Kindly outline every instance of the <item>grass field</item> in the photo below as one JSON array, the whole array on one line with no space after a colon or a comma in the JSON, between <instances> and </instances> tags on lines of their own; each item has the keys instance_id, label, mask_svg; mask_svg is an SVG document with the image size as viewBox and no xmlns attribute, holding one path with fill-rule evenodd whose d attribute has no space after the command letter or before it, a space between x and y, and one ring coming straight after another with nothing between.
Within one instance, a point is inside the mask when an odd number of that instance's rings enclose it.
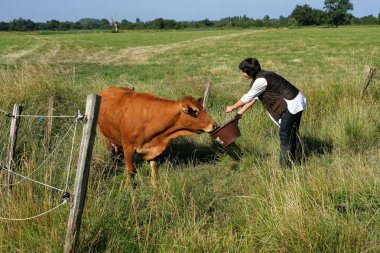
<instances>
[{"instance_id":1,"label":"grass field","mask_svg":"<svg viewBox=\"0 0 380 253\"><path fill-rule=\"evenodd\" d=\"M14 103L24 104L23 114L46 115L48 96L55 95L55 114L74 115L78 109L84 112L86 95L112 85L134 87L138 91L147 91L169 99L180 99L186 95L201 97L208 81L213 83L207 111L217 122L224 123L233 116L224 114L225 107L235 102L250 86L242 77L237 65L246 57L257 57L264 69L276 71L296 85L308 99L308 106L303 115L300 132L304 149L304 163L289 170L281 170L278 165L279 142L277 129L259 104L247 111L239 124L242 135L235 143L240 150L239 159L231 155L232 150L224 150L206 134L192 137L184 137L173 140L161 162L157 187L150 186L150 164L138 161L137 188L124 188L125 171L123 162L114 162L98 135L94 149L89 186L79 243L79 252L380 252L380 109L380 28L374 27L362 27L242 30L198 31L127 31L119 33L0 33L0 110L11 111ZM70 119L55 119L50 147L42 139L47 122L23 117L17 147L17 171L62 189L69 173L69 190L72 189L75 171L66 169L69 162L74 122ZM40 218L26 221L0 220L0 252L62 252L65 236L69 205L64 206ZM61 203L60 192L16 177L12 194L7 194L4 185L6 173L0 171L0 217L16 218L29 217L43 212ZM0 119L2 130L0 147L1 161L5 161L10 119L4 114ZM378 69L366 93L361 92L370 66ZM79 144L82 123L78 124L75 143ZM74 149L73 165L75 169L78 148Z\"/></svg>"}]
</instances>

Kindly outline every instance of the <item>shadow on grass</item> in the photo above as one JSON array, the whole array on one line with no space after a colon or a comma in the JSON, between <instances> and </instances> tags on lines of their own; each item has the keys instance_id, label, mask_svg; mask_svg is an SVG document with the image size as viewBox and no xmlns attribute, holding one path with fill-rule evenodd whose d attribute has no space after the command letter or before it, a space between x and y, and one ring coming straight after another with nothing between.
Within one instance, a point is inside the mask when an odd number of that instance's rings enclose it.
<instances>
[{"instance_id":1,"label":"shadow on grass","mask_svg":"<svg viewBox=\"0 0 380 253\"><path fill-rule=\"evenodd\" d=\"M311 156L320 156L332 153L333 149L333 145L332 141L328 140L324 140L313 136L303 136L302 139L303 153L305 158L307 158Z\"/></svg>"},{"instance_id":2,"label":"shadow on grass","mask_svg":"<svg viewBox=\"0 0 380 253\"><path fill-rule=\"evenodd\" d=\"M221 146L219 143L213 140L210 145L196 144L190 141L183 139L183 140L170 143L166 149L158 158L158 166L166 162L168 162L175 166L186 165L191 166L195 166L203 164L214 164L218 162L225 153L235 161L239 161L242 156L243 152L237 144L233 143L226 147ZM103 168L103 177L106 178L116 174L125 173L125 166L122 148L119 148L118 152L116 153L110 151L110 158L107 163L105 171ZM134 164L137 169L145 162L140 154L135 154L134 159Z\"/></svg>"},{"instance_id":3,"label":"shadow on grass","mask_svg":"<svg viewBox=\"0 0 380 253\"><path fill-rule=\"evenodd\" d=\"M226 154L235 160L240 160L242 155L242 151L239 146L233 143L226 147L222 147L218 142L214 141L209 145L203 145L195 144L189 141L185 140L183 141L170 144L164 152L160 155L159 159L159 163L166 161L170 161L174 165L187 165L196 166L202 164L213 164L219 161L222 155Z\"/></svg>"},{"instance_id":4,"label":"shadow on grass","mask_svg":"<svg viewBox=\"0 0 380 253\"><path fill-rule=\"evenodd\" d=\"M240 161L243 155L243 151L235 142L226 147L224 147L214 140L212 140L211 144L198 144L186 139L171 141L166 149L158 158L158 166L166 162L168 162L174 166L178 167L185 166L196 166L204 164L216 164L225 154L235 161ZM302 139L302 148L303 156L302 160L305 161L312 156L322 156L331 153L333 150L333 146L332 141L325 140L312 136L304 136ZM106 171L103 168L103 177L109 177L116 174L125 173L125 166L122 148L119 148L118 153L112 153L108 162ZM140 154L135 154L134 159L135 168L141 167L145 162ZM256 160L268 159L269 154L254 151Z\"/></svg>"}]
</instances>

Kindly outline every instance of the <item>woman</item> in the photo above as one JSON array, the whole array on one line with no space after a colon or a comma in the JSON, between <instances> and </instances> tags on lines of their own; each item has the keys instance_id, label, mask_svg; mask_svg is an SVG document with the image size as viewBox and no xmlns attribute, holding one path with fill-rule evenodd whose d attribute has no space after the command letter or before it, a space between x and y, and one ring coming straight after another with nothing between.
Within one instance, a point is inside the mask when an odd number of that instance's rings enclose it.
<instances>
[{"instance_id":1,"label":"woman","mask_svg":"<svg viewBox=\"0 0 380 253\"><path fill-rule=\"evenodd\" d=\"M276 125L280 127L279 135L280 139L280 158L279 162L281 167L287 167L296 162L296 149L299 138L298 134L303 110L306 108L306 99L297 88L281 76L273 72L262 70L259 61L254 58L247 58L240 63L239 68L243 73L243 76L247 79L252 79L251 89L245 94L233 105L226 108L227 113L241 107L235 117L240 119L245 111L249 108L259 99L267 111L270 117Z\"/></svg>"}]
</instances>

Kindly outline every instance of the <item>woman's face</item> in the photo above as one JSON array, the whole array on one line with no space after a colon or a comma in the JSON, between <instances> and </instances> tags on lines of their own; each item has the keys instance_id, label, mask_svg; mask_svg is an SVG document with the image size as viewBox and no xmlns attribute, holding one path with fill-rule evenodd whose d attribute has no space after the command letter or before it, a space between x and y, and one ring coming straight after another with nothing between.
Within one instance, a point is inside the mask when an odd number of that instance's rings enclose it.
<instances>
[{"instance_id":1,"label":"woman's face","mask_svg":"<svg viewBox=\"0 0 380 253\"><path fill-rule=\"evenodd\" d=\"M248 79L252 79L252 77L251 77L245 72L242 73L242 74L244 78Z\"/></svg>"}]
</instances>

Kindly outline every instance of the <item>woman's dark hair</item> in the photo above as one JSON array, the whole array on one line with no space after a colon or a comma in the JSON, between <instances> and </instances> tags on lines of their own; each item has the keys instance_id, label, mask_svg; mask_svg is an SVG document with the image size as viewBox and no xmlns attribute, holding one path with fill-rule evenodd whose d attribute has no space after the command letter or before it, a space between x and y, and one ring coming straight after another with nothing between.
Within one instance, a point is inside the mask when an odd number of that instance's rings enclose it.
<instances>
[{"instance_id":1,"label":"woman's dark hair","mask_svg":"<svg viewBox=\"0 0 380 253\"><path fill-rule=\"evenodd\" d=\"M254 79L259 71L261 71L261 67L259 61L255 58L246 58L248 59L244 59L239 65L239 69Z\"/></svg>"}]
</instances>

